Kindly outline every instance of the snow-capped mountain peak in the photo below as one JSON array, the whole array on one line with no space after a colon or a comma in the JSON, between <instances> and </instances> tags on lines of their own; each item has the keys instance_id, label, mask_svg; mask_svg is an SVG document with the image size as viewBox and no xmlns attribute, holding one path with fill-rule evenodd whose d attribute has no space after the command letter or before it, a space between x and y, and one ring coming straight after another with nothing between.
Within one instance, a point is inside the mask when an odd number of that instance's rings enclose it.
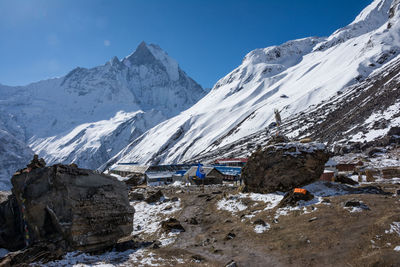
<instances>
[{"instance_id":1,"label":"snow-capped mountain peak","mask_svg":"<svg viewBox=\"0 0 400 267\"><path fill-rule=\"evenodd\" d=\"M394 9L398 7L398 0L375 0L368 6L357 16L353 22L346 26L334 32L327 40L316 47L315 50L325 50L333 46L344 42L352 38L360 36L378 29L383 26L386 27L389 22L390 14L390 10L394 11Z\"/></svg>"},{"instance_id":2,"label":"snow-capped mountain peak","mask_svg":"<svg viewBox=\"0 0 400 267\"><path fill-rule=\"evenodd\" d=\"M73 161L79 163L81 167L96 168L118 152L127 144L150 128L190 107L205 95L205 91L183 71L179 67L178 63L173 59L157 45L142 42L132 54L120 60L115 56L103 65L91 68L77 67L63 77L42 81L19 87L0 86L0 112L6 112L12 115L17 124L23 129L24 133L22 143L28 143L32 149L49 163L61 162L66 163Z\"/></svg>"},{"instance_id":3,"label":"snow-capped mountain peak","mask_svg":"<svg viewBox=\"0 0 400 267\"><path fill-rule=\"evenodd\" d=\"M122 61L128 67L144 65L151 66L156 66L162 69L168 73L169 77L172 81L177 81L179 78L179 66L177 62L173 59L164 51L157 45L153 44L146 44L143 40L139 45L136 50Z\"/></svg>"},{"instance_id":4,"label":"snow-capped mountain peak","mask_svg":"<svg viewBox=\"0 0 400 267\"><path fill-rule=\"evenodd\" d=\"M376 0L363 10L352 23L338 30L326 38L306 38L287 42L281 45L254 50L247 54L240 66L218 81L208 95L191 108L153 128L119 153L110 163L132 161L146 163L158 163L163 164L188 161L201 154L217 151L222 147L226 147L243 138L268 127L274 120L274 109L280 110L283 118L290 117L303 111L308 107L319 104L334 96L342 94L350 86L360 83L395 58L400 53L400 23L398 19L399 0Z\"/></svg>"}]
</instances>

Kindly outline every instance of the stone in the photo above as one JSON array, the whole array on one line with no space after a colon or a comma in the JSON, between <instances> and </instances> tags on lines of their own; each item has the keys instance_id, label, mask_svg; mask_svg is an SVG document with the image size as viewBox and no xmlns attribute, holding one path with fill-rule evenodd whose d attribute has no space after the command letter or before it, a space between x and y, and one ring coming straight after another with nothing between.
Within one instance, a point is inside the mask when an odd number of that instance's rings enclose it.
<instances>
[{"instance_id":1,"label":"stone","mask_svg":"<svg viewBox=\"0 0 400 267\"><path fill-rule=\"evenodd\" d=\"M156 191L158 192L152 193L145 199L145 202L149 204L157 202L161 200L164 196L162 192L161 191L161 190Z\"/></svg>"},{"instance_id":2,"label":"stone","mask_svg":"<svg viewBox=\"0 0 400 267\"><path fill-rule=\"evenodd\" d=\"M172 202L178 202L179 200L179 198L177 197L173 197L169 200Z\"/></svg>"},{"instance_id":3,"label":"stone","mask_svg":"<svg viewBox=\"0 0 400 267\"><path fill-rule=\"evenodd\" d=\"M312 222L318 219L317 217L313 217L309 219L308 222Z\"/></svg>"},{"instance_id":4,"label":"stone","mask_svg":"<svg viewBox=\"0 0 400 267\"><path fill-rule=\"evenodd\" d=\"M225 240L230 240L236 237L236 234L235 234L231 232L230 232L226 235Z\"/></svg>"},{"instance_id":5,"label":"stone","mask_svg":"<svg viewBox=\"0 0 400 267\"><path fill-rule=\"evenodd\" d=\"M237 267L238 266L234 260L232 260L226 264L225 267Z\"/></svg>"},{"instance_id":6,"label":"stone","mask_svg":"<svg viewBox=\"0 0 400 267\"><path fill-rule=\"evenodd\" d=\"M400 136L400 127L396 126L392 127L391 127L387 134L389 136Z\"/></svg>"},{"instance_id":7,"label":"stone","mask_svg":"<svg viewBox=\"0 0 400 267\"><path fill-rule=\"evenodd\" d=\"M29 172L24 172L18 175L13 176L11 180L13 186L12 191L20 211L23 210L22 216L29 233L29 246L39 243L54 242L66 251L79 250L88 252L101 250L114 245L119 239L131 235L133 223L134 208L130 206L128 198L128 188L124 183L111 176L100 174L95 172L66 165L55 165L51 166L33 169ZM26 234L20 230L20 235Z\"/></svg>"},{"instance_id":8,"label":"stone","mask_svg":"<svg viewBox=\"0 0 400 267\"><path fill-rule=\"evenodd\" d=\"M362 202L357 200L350 200L344 203L344 207L353 207L360 208L364 210L370 210L368 206Z\"/></svg>"},{"instance_id":9,"label":"stone","mask_svg":"<svg viewBox=\"0 0 400 267\"><path fill-rule=\"evenodd\" d=\"M378 154L386 153L387 151L384 149L382 148L372 147L368 149L367 152L368 156L370 157L374 157Z\"/></svg>"},{"instance_id":10,"label":"stone","mask_svg":"<svg viewBox=\"0 0 400 267\"><path fill-rule=\"evenodd\" d=\"M245 186L245 191L259 193L268 193L278 191L286 192L297 187L303 186L318 180L323 172L325 163L329 160L330 155L326 150L324 145L313 142L305 144L294 142L289 143L281 143L268 146L261 150L254 152L249 158L247 163L242 170L242 175Z\"/></svg>"},{"instance_id":11,"label":"stone","mask_svg":"<svg viewBox=\"0 0 400 267\"><path fill-rule=\"evenodd\" d=\"M3 258L0 261L0 266L30 266L31 263L36 263L39 261L42 263L46 263L50 261L60 260L66 253L59 247L51 243L39 243L34 245L18 251L9 253Z\"/></svg>"},{"instance_id":12,"label":"stone","mask_svg":"<svg viewBox=\"0 0 400 267\"><path fill-rule=\"evenodd\" d=\"M309 192L310 191L305 190L305 194L303 193L298 193L293 190L292 190L285 194L285 195L278 205L278 207L282 207L291 206L293 207L296 206L299 201L309 201L313 199L314 197L314 195Z\"/></svg>"},{"instance_id":13,"label":"stone","mask_svg":"<svg viewBox=\"0 0 400 267\"><path fill-rule=\"evenodd\" d=\"M168 233L171 232L177 231L181 232L185 232L185 230L178 220L174 218L169 218L168 220L161 222L161 226L164 231Z\"/></svg>"},{"instance_id":14,"label":"stone","mask_svg":"<svg viewBox=\"0 0 400 267\"><path fill-rule=\"evenodd\" d=\"M142 193L134 192L129 192L129 200L132 201L143 201L145 198L143 194Z\"/></svg>"},{"instance_id":15,"label":"stone","mask_svg":"<svg viewBox=\"0 0 400 267\"><path fill-rule=\"evenodd\" d=\"M267 143L267 145L271 145L281 143L287 143L291 141L285 136L283 135L275 135L271 136L271 137Z\"/></svg>"},{"instance_id":16,"label":"stone","mask_svg":"<svg viewBox=\"0 0 400 267\"><path fill-rule=\"evenodd\" d=\"M0 203L0 247L13 251L24 248L25 244L24 237L22 231L23 227L24 227L19 207L15 195L9 195L7 200Z\"/></svg>"},{"instance_id":17,"label":"stone","mask_svg":"<svg viewBox=\"0 0 400 267\"><path fill-rule=\"evenodd\" d=\"M152 249L159 249L161 246L162 245L160 241L154 241L154 242L151 246Z\"/></svg>"},{"instance_id":18,"label":"stone","mask_svg":"<svg viewBox=\"0 0 400 267\"><path fill-rule=\"evenodd\" d=\"M194 225L198 225L198 223L197 219L193 217L193 219L192 217L189 221L189 224Z\"/></svg>"},{"instance_id":19,"label":"stone","mask_svg":"<svg viewBox=\"0 0 400 267\"><path fill-rule=\"evenodd\" d=\"M46 164L43 158L39 158L37 154L35 154L33 158L29 164L28 164L26 168L19 170L15 173L13 174L15 175L19 175L23 173L29 173L31 170L39 168L42 168L46 166Z\"/></svg>"},{"instance_id":20,"label":"stone","mask_svg":"<svg viewBox=\"0 0 400 267\"><path fill-rule=\"evenodd\" d=\"M359 183L350 178L345 175L341 174L340 174L335 177L335 182L344 183L342 184L356 185Z\"/></svg>"},{"instance_id":21,"label":"stone","mask_svg":"<svg viewBox=\"0 0 400 267\"><path fill-rule=\"evenodd\" d=\"M259 225L266 226L265 220L264 222L262 219L258 219L254 221L253 224L255 225Z\"/></svg>"},{"instance_id":22,"label":"stone","mask_svg":"<svg viewBox=\"0 0 400 267\"><path fill-rule=\"evenodd\" d=\"M312 139L310 138L304 138L300 140L300 143L308 143L312 142Z\"/></svg>"},{"instance_id":23,"label":"stone","mask_svg":"<svg viewBox=\"0 0 400 267\"><path fill-rule=\"evenodd\" d=\"M195 254L197 255L192 255L191 257L193 261L197 263L204 262L205 260L205 258L200 255L199 255Z\"/></svg>"}]
</instances>

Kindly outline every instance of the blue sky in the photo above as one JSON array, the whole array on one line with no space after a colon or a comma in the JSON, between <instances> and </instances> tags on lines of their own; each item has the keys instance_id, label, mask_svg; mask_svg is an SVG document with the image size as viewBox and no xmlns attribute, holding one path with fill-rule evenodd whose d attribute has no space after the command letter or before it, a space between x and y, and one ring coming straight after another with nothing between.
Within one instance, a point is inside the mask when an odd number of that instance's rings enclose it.
<instances>
[{"instance_id":1,"label":"blue sky","mask_svg":"<svg viewBox=\"0 0 400 267\"><path fill-rule=\"evenodd\" d=\"M182 69L205 88L212 87L214 83L238 66L245 55L251 50L278 44L294 39L312 36L327 36L337 29L350 23L371 0L338 0L334 1L312 0L254 0L250 1L228 0L98 0L0 0L0 83L8 85L21 85L40 80L64 75L77 66L84 67L92 67L103 64L115 55L121 59L134 51L141 41L157 44L178 61Z\"/></svg>"}]
</instances>

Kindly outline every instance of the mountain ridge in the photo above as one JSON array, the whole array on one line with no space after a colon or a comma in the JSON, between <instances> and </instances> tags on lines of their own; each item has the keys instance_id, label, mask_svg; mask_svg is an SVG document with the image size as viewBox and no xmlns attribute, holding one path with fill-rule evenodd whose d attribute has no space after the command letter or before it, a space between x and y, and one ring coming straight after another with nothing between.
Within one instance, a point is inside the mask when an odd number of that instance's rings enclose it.
<instances>
[{"instance_id":1,"label":"mountain ridge","mask_svg":"<svg viewBox=\"0 0 400 267\"><path fill-rule=\"evenodd\" d=\"M189 107L204 95L205 91L178 66L180 65L158 46L142 42L133 53L121 60L115 56L102 65L91 68L76 67L64 76L37 82L24 86L0 86L0 92L1 112L12 114L15 122L25 134L19 140L42 157L50 164L61 162L66 163L77 162L82 167L94 169L112 156L132 139L136 138L148 129ZM104 136L94 134L94 129L101 130ZM118 138L117 132L125 136L121 142ZM7 157L5 153L0 158ZM7 131L6 126L2 130Z\"/></svg>"},{"instance_id":2,"label":"mountain ridge","mask_svg":"<svg viewBox=\"0 0 400 267\"><path fill-rule=\"evenodd\" d=\"M145 164L161 164L185 162L197 156L229 145L244 137L266 128L274 119L274 108L280 109L283 117L289 117L329 99L352 85L359 84L398 55L400 50L399 33L399 1L376 0L366 7L352 23L336 31L329 37L315 38L311 37L290 41L278 46L254 50L246 55L241 65L217 82L210 92L191 108L153 128L139 138L131 145L123 150L104 166L109 166L118 162L139 162Z\"/></svg>"}]
</instances>

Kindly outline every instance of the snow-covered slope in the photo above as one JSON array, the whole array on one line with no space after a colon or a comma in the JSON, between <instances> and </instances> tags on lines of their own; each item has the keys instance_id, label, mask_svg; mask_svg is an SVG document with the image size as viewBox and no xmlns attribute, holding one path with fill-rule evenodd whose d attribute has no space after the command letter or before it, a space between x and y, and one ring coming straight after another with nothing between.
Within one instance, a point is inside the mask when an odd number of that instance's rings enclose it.
<instances>
[{"instance_id":1,"label":"snow-covered slope","mask_svg":"<svg viewBox=\"0 0 400 267\"><path fill-rule=\"evenodd\" d=\"M287 118L336 95L352 85L362 82L374 71L393 59L400 52L400 22L399 1L377 0L371 3L351 24L337 31L327 38L308 38L291 41L281 45L252 51L244 59L240 66L216 83L211 92L191 108L151 129L124 149L108 163L138 161L144 163L166 163L186 161L200 154L218 149L267 127L274 119L274 108L281 110L281 117Z\"/></svg>"},{"instance_id":2,"label":"snow-covered slope","mask_svg":"<svg viewBox=\"0 0 400 267\"><path fill-rule=\"evenodd\" d=\"M33 141L31 145L39 155L45 155L45 158L48 163L61 162L73 162L81 166L92 169L97 168L117 153L133 140L140 136L148 129L156 125L167 118L158 111L151 111L145 112L141 111L127 113L120 111L111 119L82 124L76 127L71 131L64 135L63 134L47 138L40 138Z\"/></svg>"},{"instance_id":3,"label":"snow-covered slope","mask_svg":"<svg viewBox=\"0 0 400 267\"><path fill-rule=\"evenodd\" d=\"M339 154L345 151L358 153L365 152L372 147L386 147L390 149L391 144L400 144L400 54L393 59L372 73L368 78L361 82L345 88L340 92L327 100L322 101L317 105L313 105L301 112L283 119L279 132L295 140L307 137L317 141L327 143L329 149ZM201 153L194 158L190 159L191 162L211 162L218 158L235 157L247 157L259 147L268 145L271 137L275 135L277 131L276 127L271 127L252 134L212 151Z\"/></svg>"},{"instance_id":4,"label":"snow-covered slope","mask_svg":"<svg viewBox=\"0 0 400 267\"><path fill-rule=\"evenodd\" d=\"M205 95L205 91L181 70L177 62L166 54L159 46L142 42L132 54L121 60L115 57L105 64L91 69L81 68L76 68L63 77L42 81L24 86L15 87L0 85L0 111L5 113L12 114L14 123L19 126L23 134L15 137L22 143L26 143L49 163L61 162L66 163L77 162L81 167L92 168L97 168L130 142L150 128L190 107ZM12 135L11 130L6 127L1 128ZM8 168L13 169L14 165ZM10 178L1 176L6 179Z\"/></svg>"},{"instance_id":5,"label":"snow-covered slope","mask_svg":"<svg viewBox=\"0 0 400 267\"><path fill-rule=\"evenodd\" d=\"M190 78L179 68L178 64L156 45L148 45L142 42L134 53L120 61L115 57L104 65L90 69L76 68L63 77L43 81L20 87L14 87L0 86L0 96L2 103L2 108L15 115L29 137L47 137L67 131L81 124L110 118L121 110L129 112L140 110L147 111L153 109L161 111L165 117L170 117L189 107L205 94L202 88Z\"/></svg>"}]
</instances>

